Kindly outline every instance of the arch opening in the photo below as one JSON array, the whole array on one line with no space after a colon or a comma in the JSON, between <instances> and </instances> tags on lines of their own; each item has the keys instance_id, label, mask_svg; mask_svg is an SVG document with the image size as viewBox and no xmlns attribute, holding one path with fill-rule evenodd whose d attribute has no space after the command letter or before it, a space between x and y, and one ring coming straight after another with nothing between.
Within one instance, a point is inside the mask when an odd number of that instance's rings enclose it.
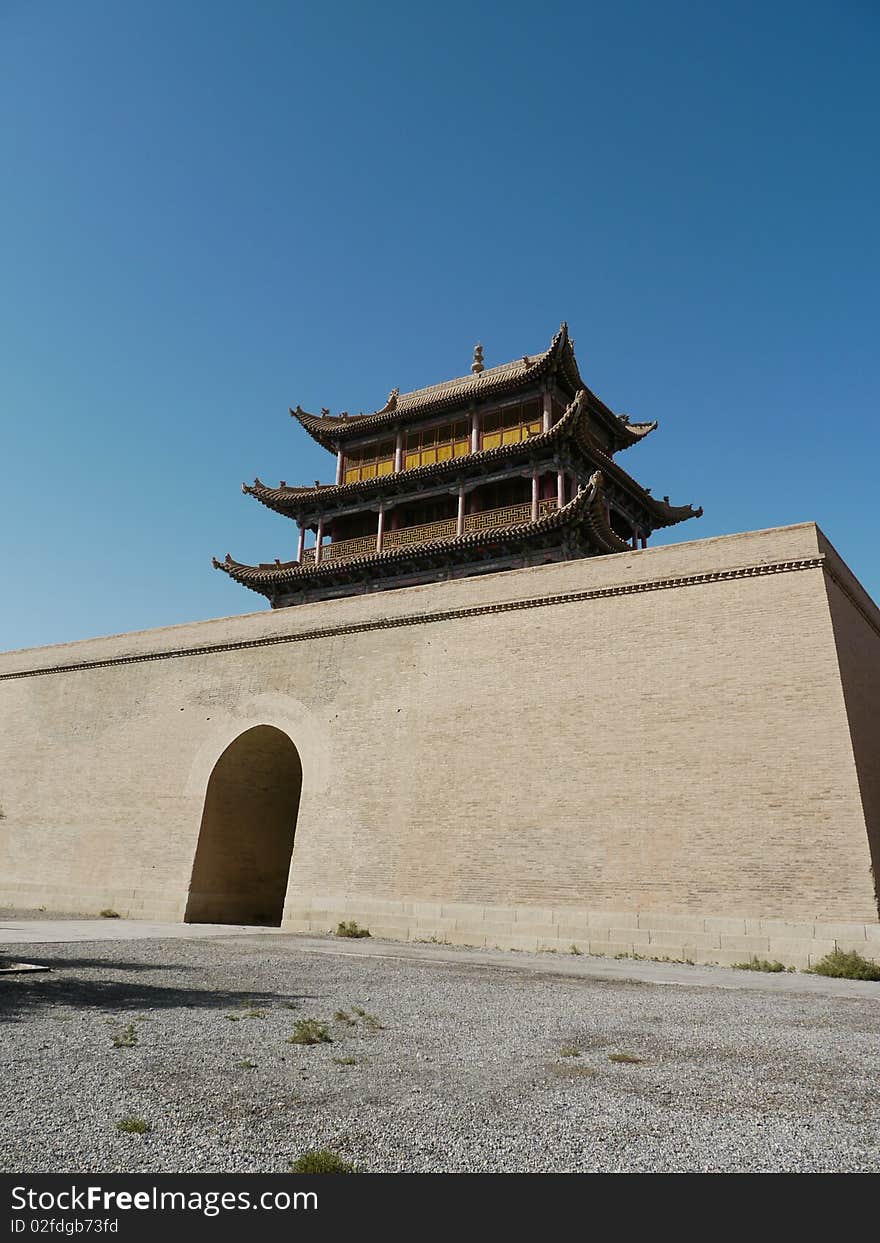
<instances>
[{"instance_id":1,"label":"arch opening","mask_svg":"<svg viewBox=\"0 0 880 1243\"><path fill-rule=\"evenodd\" d=\"M208 782L184 921L199 923L229 923L280 926L289 876L302 783L302 764L296 747L286 733L272 726L262 725L251 728L234 740L217 760Z\"/></svg>"}]
</instances>

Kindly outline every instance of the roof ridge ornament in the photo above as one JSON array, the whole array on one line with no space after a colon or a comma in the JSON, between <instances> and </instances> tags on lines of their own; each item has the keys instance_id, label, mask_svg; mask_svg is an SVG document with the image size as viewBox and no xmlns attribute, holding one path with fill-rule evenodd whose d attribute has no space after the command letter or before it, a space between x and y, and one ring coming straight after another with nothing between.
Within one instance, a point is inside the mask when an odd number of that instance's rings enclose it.
<instances>
[{"instance_id":1,"label":"roof ridge ornament","mask_svg":"<svg viewBox=\"0 0 880 1243\"><path fill-rule=\"evenodd\" d=\"M482 344L478 342L475 346L471 371L473 374L478 375L484 371L483 350Z\"/></svg>"}]
</instances>

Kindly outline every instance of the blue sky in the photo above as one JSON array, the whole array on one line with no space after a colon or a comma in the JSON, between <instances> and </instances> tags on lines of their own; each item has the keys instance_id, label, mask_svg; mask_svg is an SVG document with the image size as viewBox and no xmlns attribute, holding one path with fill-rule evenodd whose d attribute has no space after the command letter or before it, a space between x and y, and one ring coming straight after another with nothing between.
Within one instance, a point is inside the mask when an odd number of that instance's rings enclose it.
<instances>
[{"instance_id":1,"label":"blue sky","mask_svg":"<svg viewBox=\"0 0 880 1243\"><path fill-rule=\"evenodd\" d=\"M210 568L211 554L253 561L295 556L295 527L240 494L241 480L304 482L332 478L332 460L289 419L287 407L375 410L395 385L406 390L466 372L478 338L490 365L545 348L562 318L569 321L584 379L613 408L662 426L620 462L656 494L704 505L705 517L658 538L676 541L816 519L874 597L880 595L876 523L869 510L878 471L878 8L867 0L803 3L354 4L58 0L0 0L0 165L2 490L0 648L29 646L264 608L264 601Z\"/></svg>"}]
</instances>

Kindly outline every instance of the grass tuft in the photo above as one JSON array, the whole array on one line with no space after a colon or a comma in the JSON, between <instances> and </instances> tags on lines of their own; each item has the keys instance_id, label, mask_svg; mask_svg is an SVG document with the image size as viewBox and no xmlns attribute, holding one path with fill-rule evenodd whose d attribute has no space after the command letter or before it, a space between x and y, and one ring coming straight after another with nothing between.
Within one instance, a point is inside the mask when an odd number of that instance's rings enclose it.
<instances>
[{"instance_id":1,"label":"grass tuft","mask_svg":"<svg viewBox=\"0 0 880 1243\"><path fill-rule=\"evenodd\" d=\"M370 937L371 935L368 929L360 927L357 922L353 921L342 921L338 924L335 935L339 937L348 938L361 938Z\"/></svg>"},{"instance_id":2,"label":"grass tuft","mask_svg":"<svg viewBox=\"0 0 880 1243\"><path fill-rule=\"evenodd\" d=\"M117 1131L128 1134L145 1134L151 1131L152 1128L149 1122L141 1118L134 1116L129 1116L120 1120L116 1125Z\"/></svg>"},{"instance_id":3,"label":"grass tuft","mask_svg":"<svg viewBox=\"0 0 880 1243\"><path fill-rule=\"evenodd\" d=\"M383 1025L377 1017L358 1006L353 1006L352 1010L354 1014L368 1030L373 1031L383 1030Z\"/></svg>"},{"instance_id":4,"label":"grass tuft","mask_svg":"<svg viewBox=\"0 0 880 1243\"><path fill-rule=\"evenodd\" d=\"M785 972L787 969L784 964L776 960L763 960L753 955L750 961L737 963L732 964L733 969L764 972L771 973L778 973Z\"/></svg>"},{"instance_id":5,"label":"grass tuft","mask_svg":"<svg viewBox=\"0 0 880 1243\"><path fill-rule=\"evenodd\" d=\"M332 1042L327 1025L317 1020L311 1019L301 1019L295 1023L293 1033L287 1038L287 1042L302 1045L315 1045Z\"/></svg>"},{"instance_id":6,"label":"grass tuft","mask_svg":"<svg viewBox=\"0 0 880 1243\"><path fill-rule=\"evenodd\" d=\"M105 908L99 912L100 917L108 919L116 919L120 918L119 913L111 908Z\"/></svg>"},{"instance_id":7,"label":"grass tuft","mask_svg":"<svg viewBox=\"0 0 880 1243\"><path fill-rule=\"evenodd\" d=\"M548 1072L556 1078L572 1080L576 1079L593 1077L598 1073L595 1068L585 1063L576 1061L570 1061L563 1063L552 1063L547 1066Z\"/></svg>"},{"instance_id":8,"label":"grass tuft","mask_svg":"<svg viewBox=\"0 0 880 1243\"><path fill-rule=\"evenodd\" d=\"M115 1048L128 1048L135 1047L138 1043L138 1038L134 1023L129 1023L118 1030L113 1034L112 1043Z\"/></svg>"},{"instance_id":9,"label":"grass tuft","mask_svg":"<svg viewBox=\"0 0 880 1243\"><path fill-rule=\"evenodd\" d=\"M578 1047L571 1045L566 1045L560 1051L560 1056L568 1058L575 1058L580 1057L581 1053Z\"/></svg>"},{"instance_id":10,"label":"grass tuft","mask_svg":"<svg viewBox=\"0 0 880 1243\"><path fill-rule=\"evenodd\" d=\"M346 1057L335 1057L332 1059L334 1063L343 1066L352 1066L357 1064L357 1059L351 1055Z\"/></svg>"},{"instance_id":11,"label":"grass tuft","mask_svg":"<svg viewBox=\"0 0 880 1243\"><path fill-rule=\"evenodd\" d=\"M624 1051L609 1054L609 1062L621 1064L639 1064L643 1063L644 1059Z\"/></svg>"},{"instance_id":12,"label":"grass tuft","mask_svg":"<svg viewBox=\"0 0 880 1243\"><path fill-rule=\"evenodd\" d=\"M358 1172L355 1165L328 1149L316 1149L305 1152L290 1165L290 1172L302 1174L353 1174Z\"/></svg>"},{"instance_id":13,"label":"grass tuft","mask_svg":"<svg viewBox=\"0 0 880 1243\"><path fill-rule=\"evenodd\" d=\"M866 958L856 951L847 952L836 948L811 968L811 973L829 977L873 981L880 981L880 964Z\"/></svg>"}]
</instances>

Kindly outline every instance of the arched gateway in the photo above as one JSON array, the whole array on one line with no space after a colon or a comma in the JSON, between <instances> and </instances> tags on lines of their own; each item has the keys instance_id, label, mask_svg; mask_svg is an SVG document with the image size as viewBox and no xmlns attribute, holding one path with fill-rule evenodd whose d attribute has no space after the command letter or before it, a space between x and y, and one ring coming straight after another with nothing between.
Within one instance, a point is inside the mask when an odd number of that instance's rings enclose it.
<instances>
[{"instance_id":1,"label":"arched gateway","mask_svg":"<svg viewBox=\"0 0 880 1243\"><path fill-rule=\"evenodd\" d=\"M296 747L286 734L273 726L261 725L247 730L232 742L219 758L209 778L184 921L280 925L291 861L302 782L302 764Z\"/></svg>"}]
</instances>

